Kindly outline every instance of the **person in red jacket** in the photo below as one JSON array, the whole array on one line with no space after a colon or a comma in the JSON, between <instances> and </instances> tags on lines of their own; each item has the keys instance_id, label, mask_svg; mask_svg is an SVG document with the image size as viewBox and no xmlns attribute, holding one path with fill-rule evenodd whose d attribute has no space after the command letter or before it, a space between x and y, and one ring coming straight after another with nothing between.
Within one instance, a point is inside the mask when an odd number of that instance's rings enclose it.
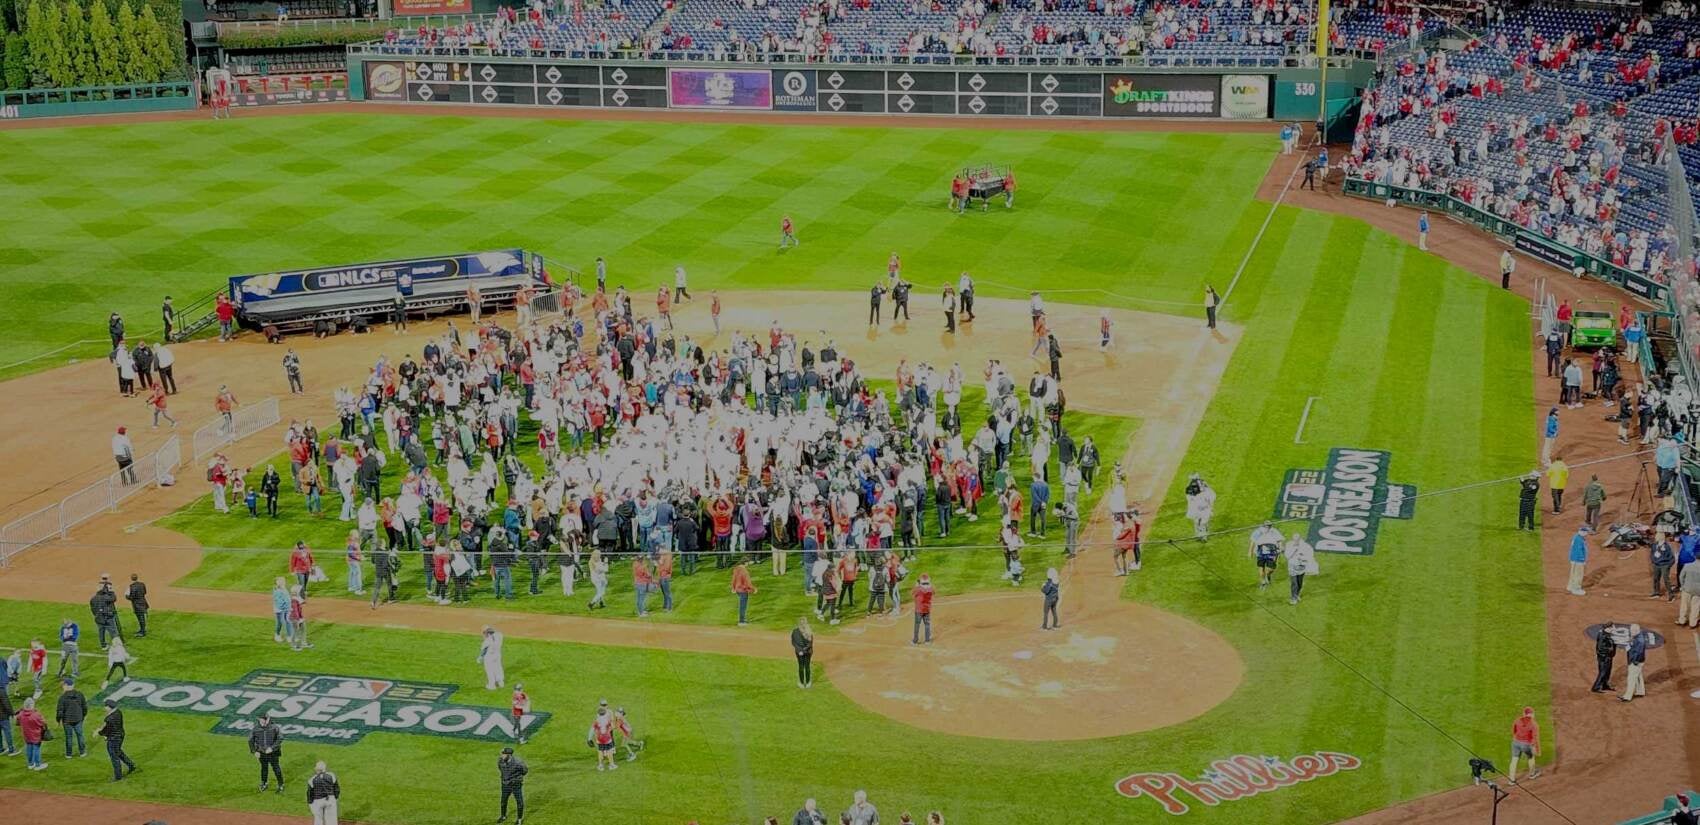
<instances>
[{"instance_id":1,"label":"person in red jacket","mask_svg":"<svg viewBox=\"0 0 1700 825\"><path fill-rule=\"evenodd\" d=\"M1142 525L1137 516L1137 511L1126 516L1119 516L1114 539L1115 545L1114 565L1117 576L1126 576L1130 570L1139 570L1141 565L1140 549ZM1129 565L1129 555L1133 564Z\"/></svg>"},{"instance_id":2,"label":"person in red jacket","mask_svg":"<svg viewBox=\"0 0 1700 825\"><path fill-rule=\"evenodd\" d=\"M236 310L234 303L226 296L221 294L217 297L215 305L215 313L218 320L220 330L219 341L227 341L234 337L234 321Z\"/></svg>"},{"instance_id":3,"label":"person in red jacket","mask_svg":"<svg viewBox=\"0 0 1700 825\"><path fill-rule=\"evenodd\" d=\"M1533 779L1541 774L1534 761L1539 755L1539 727L1534 718L1534 708L1525 706L1521 715L1514 723L1513 732L1512 754L1508 775L1511 782L1516 782L1519 757L1527 757L1529 770L1528 778Z\"/></svg>"},{"instance_id":4,"label":"person in red jacket","mask_svg":"<svg viewBox=\"0 0 1700 825\"><path fill-rule=\"evenodd\" d=\"M29 770L45 770L47 766L41 756L41 747L47 727L45 719L35 706L35 698L29 698L24 701L22 708L17 716L18 723L25 745L26 764Z\"/></svg>"},{"instance_id":5,"label":"person in red jacket","mask_svg":"<svg viewBox=\"0 0 1700 825\"><path fill-rule=\"evenodd\" d=\"M730 559L733 505L728 496L721 496L710 504L710 514L715 543L716 568L724 569Z\"/></svg>"},{"instance_id":6,"label":"person in red jacket","mask_svg":"<svg viewBox=\"0 0 1700 825\"><path fill-rule=\"evenodd\" d=\"M290 557L290 571L296 578L297 586L303 600L307 598L307 585L314 565L312 555L304 542L298 540Z\"/></svg>"},{"instance_id":7,"label":"person in red jacket","mask_svg":"<svg viewBox=\"0 0 1700 825\"><path fill-rule=\"evenodd\" d=\"M647 617L646 601L649 590L652 584L652 577L643 556L639 555L632 562L632 575L636 599L637 613L639 617Z\"/></svg>"},{"instance_id":8,"label":"person in red jacket","mask_svg":"<svg viewBox=\"0 0 1700 825\"><path fill-rule=\"evenodd\" d=\"M737 595L739 604L738 611L738 626L747 626L747 612L750 596L758 591L752 580L748 568L747 562L741 562L734 568L731 579L731 589Z\"/></svg>"},{"instance_id":9,"label":"person in red jacket","mask_svg":"<svg viewBox=\"0 0 1700 825\"><path fill-rule=\"evenodd\" d=\"M800 246L800 242L795 235L793 222L788 214L782 217L781 226L782 238L778 249L783 250L789 246Z\"/></svg>"},{"instance_id":10,"label":"person in red jacket","mask_svg":"<svg viewBox=\"0 0 1700 825\"><path fill-rule=\"evenodd\" d=\"M934 592L929 575L922 573L912 593L912 602L915 610L913 644L918 645L922 643L921 635L923 626L925 629L925 643L930 644L932 640L932 632L931 611Z\"/></svg>"},{"instance_id":11,"label":"person in red jacket","mask_svg":"<svg viewBox=\"0 0 1700 825\"><path fill-rule=\"evenodd\" d=\"M432 556L433 596L438 603L446 605L450 603L448 592L449 572L449 565L452 555L446 546L438 546Z\"/></svg>"}]
</instances>

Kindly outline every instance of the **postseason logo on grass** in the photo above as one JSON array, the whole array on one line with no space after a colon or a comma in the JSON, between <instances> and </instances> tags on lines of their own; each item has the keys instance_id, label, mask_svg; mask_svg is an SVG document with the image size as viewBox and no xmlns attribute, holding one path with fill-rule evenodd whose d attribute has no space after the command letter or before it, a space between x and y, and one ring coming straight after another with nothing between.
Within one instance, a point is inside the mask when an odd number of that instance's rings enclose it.
<instances>
[{"instance_id":1,"label":"postseason logo on grass","mask_svg":"<svg viewBox=\"0 0 1700 825\"><path fill-rule=\"evenodd\" d=\"M127 708L219 717L211 733L247 737L258 715L266 712L290 739L323 744L351 744L376 731L506 742L515 739L514 721L506 709L448 703L457 686L443 684L269 670L251 671L235 684L214 684L163 679L129 680L96 697L97 703L111 697ZM529 735L549 720L549 713L533 713L522 716L521 725Z\"/></svg>"},{"instance_id":2,"label":"postseason logo on grass","mask_svg":"<svg viewBox=\"0 0 1700 825\"><path fill-rule=\"evenodd\" d=\"M1174 772L1148 772L1132 774L1116 783L1117 791L1130 799L1147 798L1154 800L1170 815L1183 815L1190 811L1188 799L1211 807L1308 782L1360 767L1363 760L1349 754L1321 751L1313 754L1302 754L1286 760L1267 756L1238 755L1216 760L1197 779L1189 780Z\"/></svg>"},{"instance_id":3,"label":"postseason logo on grass","mask_svg":"<svg viewBox=\"0 0 1700 825\"><path fill-rule=\"evenodd\" d=\"M1330 449L1326 470L1292 469L1287 471L1275 508L1275 519L1310 519L1308 540L1318 551L1358 555L1372 555L1382 518L1411 519L1414 513L1416 488L1411 485L1388 483L1388 468L1392 455L1385 451L1342 448Z\"/></svg>"}]
</instances>

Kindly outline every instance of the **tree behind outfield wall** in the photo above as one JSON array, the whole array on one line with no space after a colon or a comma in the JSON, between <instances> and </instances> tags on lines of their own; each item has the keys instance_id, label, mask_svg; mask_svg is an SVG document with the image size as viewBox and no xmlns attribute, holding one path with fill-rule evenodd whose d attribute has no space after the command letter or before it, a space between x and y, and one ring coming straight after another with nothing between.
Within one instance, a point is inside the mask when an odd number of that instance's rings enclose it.
<instances>
[{"instance_id":1,"label":"tree behind outfield wall","mask_svg":"<svg viewBox=\"0 0 1700 825\"><path fill-rule=\"evenodd\" d=\"M123 82L130 83L150 82L155 79L142 44L142 35L140 29L140 22L128 0L123 0L118 7L116 21L119 64Z\"/></svg>"},{"instance_id":2,"label":"tree behind outfield wall","mask_svg":"<svg viewBox=\"0 0 1700 825\"><path fill-rule=\"evenodd\" d=\"M73 1L65 3L62 9L64 28L64 43L69 56L71 72L68 80L58 85L64 86L81 86L96 85L93 50L90 42L87 17L82 7Z\"/></svg>"},{"instance_id":3,"label":"tree behind outfield wall","mask_svg":"<svg viewBox=\"0 0 1700 825\"><path fill-rule=\"evenodd\" d=\"M61 4L49 0L34 0L28 8L24 33L26 38L32 86L59 86L70 85L74 82L65 37Z\"/></svg>"},{"instance_id":4,"label":"tree behind outfield wall","mask_svg":"<svg viewBox=\"0 0 1700 825\"><path fill-rule=\"evenodd\" d=\"M96 0L89 8L88 30L93 68L91 77L85 80L85 85L116 85L124 82L125 78L120 66L121 55L117 29L105 4Z\"/></svg>"},{"instance_id":5,"label":"tree behind outfield wall","mask_svg":"<svg viewBox=\"0 0 1700 825\"><path fill-rule=\"evenodd\" d=\"M179 38L166 30L155 13L152 5L143 5L140 14L138 32L144 58L141 82L153 82L182 76L182 59L172 44Z\"/></svg>"},{"instance_id":6,"label":"tree behind outfield wall","mask_svg":"<svg viewBox=\"0 0 1700 825\"><path fill-rule=\"evenodd\" d=\"M5 35L5 56L0 62L0 79L6 89L23 89L31 87L30 78L28 43L23 34L12 32Z\"/></svg>"}]
</instances>

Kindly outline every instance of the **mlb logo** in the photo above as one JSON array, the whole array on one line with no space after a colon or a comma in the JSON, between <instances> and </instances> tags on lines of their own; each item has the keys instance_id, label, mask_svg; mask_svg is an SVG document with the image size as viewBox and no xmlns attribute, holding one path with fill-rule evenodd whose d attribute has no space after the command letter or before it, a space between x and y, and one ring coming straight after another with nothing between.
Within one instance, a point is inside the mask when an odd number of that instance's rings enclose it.
<instances>
[{"instance_id":1,"label":"mlb logo","mask_svg":"<svg viewBox=\"0 0 1700 825\"><path fill-rule=\"evenodd\" d=\"M319 676L313 678L296 691L302 694L356 700L376 700L389 691L394 685L394 681L328 676Z\"/></svg>"}]
</instances>

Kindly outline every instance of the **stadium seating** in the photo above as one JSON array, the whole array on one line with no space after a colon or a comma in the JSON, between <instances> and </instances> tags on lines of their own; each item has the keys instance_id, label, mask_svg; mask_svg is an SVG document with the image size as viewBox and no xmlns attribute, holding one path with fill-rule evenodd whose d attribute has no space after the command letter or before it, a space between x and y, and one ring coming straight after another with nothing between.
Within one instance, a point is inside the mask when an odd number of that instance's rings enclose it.
<instances>
[{"instance_id":1,"label":"stadium seating","mask_svg":"<svg viewBox=\"0 0 1700 825\"><path fill-rule=\"evenodd\" d=\"M1675 134L1687 177L1700 179L1700 149L1693 145L1700 127L1700 68L1688 43L1700 38L1700 22L1670 18L1646 20L1610 10L1533 8L1493 21L1467 50L1442 54L1416 53L1389 70L1367 95L1352 152L1346 162L1348 174L1369 180L1455 195L1491 212L1613 263L1663 279L1668 277L1671 203L1667 191L1668 171L1660 152L1666 134Z\"/></svg>"}]
</instances>

